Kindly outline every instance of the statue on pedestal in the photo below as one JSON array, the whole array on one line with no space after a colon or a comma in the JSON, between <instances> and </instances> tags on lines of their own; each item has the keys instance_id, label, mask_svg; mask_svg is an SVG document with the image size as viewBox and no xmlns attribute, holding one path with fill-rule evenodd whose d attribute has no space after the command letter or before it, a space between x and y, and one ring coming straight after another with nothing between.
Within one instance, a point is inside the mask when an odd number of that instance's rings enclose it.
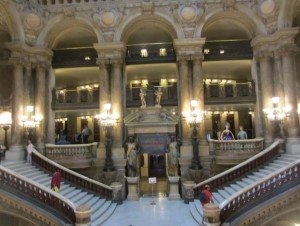
<instances>
[{"instance_id":1,"label":"statue on pedestal","mask_svg":"<svg viewBox=\"0 0 300 226\"><path fill-rule=\"evenodd\" d=\"M168 162L168 175L171 176L178 176L178 168L179 162L178 160L179 156L178 143L175 138L175 136L171 136L171 140L168 147L168 154L167 158Z\"/></svg>"},{"instance_id":2,"label":"statue on pedestal","mask_svg":"<svg viewBox=\"0 0 300 226\"><path fill-rule=\"evenodd\" d=\"M141 99L141 105L142 103L141 108L145 108L146 106L146 98L145 100L146 95L145 91L142 87L140 90L140 94L139 95Z\"/></svg>"},{"instance_id":3,"label":"statue on pedestal","mask_svg":"<svg viewBox=\"0 0 300 226\"><path fill-rule=\"evenodd\" d=\"M156 106L160 107L162 105L160 105L162 94L163 94L161 86L160 88L159 86L156 92L155 90L156 100Z\"/></svg>"},{"instance_id":4,"label":"statue on pedestal","mask_svg":"<svg viewBox=\"0 0 300 226\"><path fill-rule=\"evenodd\" d=\"M131 177L136 177L138 173L138 169L137 152L136 145L134 141L133 142L133 137L130 137L128 142L127 145L127 164L128 176Z\"/></svg>"}]
</instances>

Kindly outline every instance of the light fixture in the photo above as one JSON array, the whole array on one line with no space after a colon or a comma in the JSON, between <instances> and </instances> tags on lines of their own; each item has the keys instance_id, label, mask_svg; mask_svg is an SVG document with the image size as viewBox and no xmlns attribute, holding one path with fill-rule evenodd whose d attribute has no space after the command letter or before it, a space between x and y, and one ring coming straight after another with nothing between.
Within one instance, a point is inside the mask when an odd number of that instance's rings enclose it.
<instances>
[{"instance_id":1,"label":"light fixture","mask_svg":"<svg viewBox=\"0 0 300 226\"><path fill-rule=\"evenodd\" d=\"M27 114L21 116L21 124L25 130L26 132L26 136L27 140L30 139L31 139L32 131L32 130L41 125L41 124L43 120L43 115L39 114L33 115L34 109L34 107L30 105L25 107Z\"/></svg>"},{"instance_id":2,"label":"light fixture","mask_svg":"<svg viewBox=\"0 0 300 226\"><path fill-rule=\"evenodd\" d=\"M191 111L182 112L183 117L185 117L187 121L190 125L192 128L192 137L193 155L192 164L190 168L193 169L202 169L199 158L199 150L198 146L199 144L197 134L197 130L199 126L199 124L203 119L203 111L198 110L197 108L198 104L198 101L194 100L191 100L190 105L191 103Z\"/></svg>"},{"instance_id":3,"label":"light fixture","mask_svg":"<svg viewBox=\"0 0 300 226\"><path fill-rule=\"evenodd\" d=\"M142 87L147 87L148 85L148 80L142 80Z\"/></svg>"},{"instance_id":4,"label":"light fixture","mask_svg":"<svg viewBox=\"0 0 300 226\"><path fill-rule=\"evenodd\" d=\"M166 56L167 54L166 48L160 48L159 52L159 56Z\"/></svg>"},{"instance_id":5,"label":"light fixture","mask_svg":"<svg viewBox=\"0 0 300 226\"><path fill-rule=\"evenodd\" d=\"M34 107L30 105L29 105L27 106L26 107L26 111L31 113L32 111L33 113Z\"/></svg>"},{"instance_id":6,"label":"light fixture","mask_svg":"<svg viewBox=\"0 0 300 226\"><path fill-rule=\"evenodd\" d=\"M168 81L171 83L175 83L176 81L176 79L169 79Z\"/></svg>"},{"instance_id":7,"label":"light fixture","mask_svg":"<svg viewBox=\"0 0 300 226\"><path fill-rule=\"evenodd\" d=\"M88 56L85 56L84 60L85 58L85 61L90 61L92 59Z\"/></svg>"},{"instance_id":8,"label":"light fixture","mask_svg":"<svg viewBox=\"0 0 300 226\"><path fill-rule=\"evenodd\" d=\"M224 54L225 52L225 50L220 50L220 54Z\"/></svg>"},{"instance_id":9,"label":"light fixture","mask_svg":"<svg viewBox=\"0 0 300 226\"><path fill-rule=\"evenodd\" d=\"M94 86L93 84L94 88L98 88L99 86L99 84L94 84Z\"/></svg>"},{"instance_id":10,"label":"light fixture","mask_svg":"<svg viewBox=\"0 0 300 226\"><path fill-rule=\"evenodd\" d=\"M140 53L141 57L148 57L148 53L147 49L141 49Z\"/></svg>"},{"instance_id":11,"label":"light fixture","mask_svg":"<svg viewBox=\"0 0 300 226\"><path fill-rule=\"evenodd\" d=\"M267 108L263 109L263 111L265 115L269 120L276 121L282 121L289 116L290 111L292 110L290 105L284 106L285 107L280 107L279 102L280 104L280 98L278 97L272 97L271 100L273 106L271 108Z\"/></svg>"},{"instance_id":12,"label":"light fixture","mask_svg":"<svg viewBox=\"0 0 300 226\"><path fill-rule=\"evenodd\" d=\"M204 54L209 54L210 53L210 49L204 49L203 53L204 51Z\"/></svg>"}]
</instances>

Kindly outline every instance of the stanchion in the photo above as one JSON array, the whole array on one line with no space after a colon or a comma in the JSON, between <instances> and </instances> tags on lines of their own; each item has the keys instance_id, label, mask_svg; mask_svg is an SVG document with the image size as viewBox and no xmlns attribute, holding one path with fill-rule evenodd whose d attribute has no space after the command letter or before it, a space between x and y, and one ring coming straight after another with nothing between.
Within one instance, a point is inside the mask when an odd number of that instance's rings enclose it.
<instances>
[{"instance_id":1,"label":"stanchion","mask_svg":"<svg viewBox=\"0 0 300 226\"><path fill-rule=\"evenodd\" d=\"M150 204L151 205L156 205L155 201L154 200L153 186L156 182L156 177L153 177L149 178L149 184L151 184L152 188L151 187L152 191L152 200Z\"/></svg>"}]
</instances>

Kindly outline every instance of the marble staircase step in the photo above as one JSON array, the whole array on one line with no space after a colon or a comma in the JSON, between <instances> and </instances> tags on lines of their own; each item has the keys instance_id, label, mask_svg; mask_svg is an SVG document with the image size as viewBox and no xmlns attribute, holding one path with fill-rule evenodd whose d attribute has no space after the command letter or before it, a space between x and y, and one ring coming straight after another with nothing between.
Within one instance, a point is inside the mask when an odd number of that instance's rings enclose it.
<instances>
[{"instance_id":1,"label":"marble staircase step","mask_svg":"<svg viewBox=\"0 0 300 226\"><path fill-rule=\"evenodd\" d=\"M203 219L199 213L198 214L198 210L197 210L195 205L194 202L190 202L189 205L190 212L195 221L200 225L202 225L202 219Z\"/></svg>"},{"instance_id":2,"label":"marble staircase step","mask_svg":"<svg viewBox=\"0 0 300 226\"><path fill-rule=\"evenodd\" d=\"M96 226L101 225L112 215L116 208L117 204L115 203L111 203L111 204L107 210L103 213L101 217L100 217L92 223L92 226Z\"/></svg>"},{"instance_id":3,"label":"marble staircase step","mask_svg":"<svg viewBox=\"0 0 300 226\"><path fill-rule=\"evenodd\" d=\"M111 203L111 201L106 201L98 210L93 213L92 212L91 220L94 221L103 215L104 213L109 207Z\"/></svg>"}]
</instances>

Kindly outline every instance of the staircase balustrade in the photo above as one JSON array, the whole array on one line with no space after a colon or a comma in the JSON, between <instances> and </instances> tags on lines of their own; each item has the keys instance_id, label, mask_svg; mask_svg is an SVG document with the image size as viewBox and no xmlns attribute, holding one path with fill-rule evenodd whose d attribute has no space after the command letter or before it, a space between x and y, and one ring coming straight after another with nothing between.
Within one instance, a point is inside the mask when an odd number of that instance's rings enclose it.
<instances>
[{"instance_id":1,"label":"staircase balustrade","mask_svg":"<svg viewBox=\"0 0 300 226\"><path fill-rule=\"evenodd\" d=\"M234 213L243 207L244 207L267 195L283 186L296 181L299 185L300 179L299 181L300 173L300 160L298 160L292 164L271 174L267 177L256 183L248 186L242 190L238 192L222 203L218 206L221 210L221 221L223 222Z\"/></svg>"},{"instance_id":2,"label":"staircase balustrade","mask_svg":"<svg viewBox=\"0 0 300 226\"><path fill-rule=\"evenodd\" d=\"M210 154L212 157L213 163L214 163L218 165L235 165L244 161L263 150L263 146L264 138L254 138L256 139L240 140L209 140L210 148Z\"/></svg>"},{"instance_id":3,"label":"staircase balustrade","mask_svg":"<svg viewBox=\"0 0 300 226\"><path fill-rule=\"evenodd\" d=\"M237 179L253 170L254 169L266 163L279 154L280 150L280 146L278 141L277 141L263 151L258 154L239 164L222 173L208 179L196 185L194 188L195 197L199 197L199 195L202 190L206 184L208 184L214 189L215 189L220 186Z\"/></svg>"},{"instance_id":4,"label":"staircase balustrade","mask_svg":"<svg viewBox=\"0 0 300 226\"><path fill-rule=\"evenodd\" d=\"M12 171L0 165L0 177L1 185L17 191L25 195L27 195L31 198L44 204L54 209L68 218L72 222L74 223L76 219L75 209L76 209L75 205L69 201L59 194L51 190L46 188L42 188L38 183L29 180L25 177L16 174Z\"/></svg>"},{"instance_id":5,"label":"staircase balustrade","mask_svg":"<svg viewBox=\"0 0 300 226\"><path fill-rule=\"evenodd\" d=\"M46 157L52 160L57 161L66 160L70 161L74 160L91 159L96 158L97 144L96 142L88 144L60 145L50 144L46 144L46 154L45 152Z\"/></svg>"},{"instance_id":6,"label":"staircase balustrade","mask_svg":"<svg viewBox=\"0 0 300 226\"><path fill-rule=\"evenodd\" d=\"M80 187L85 189L92 193L99 195L100 195L104 198L111 200L112 198L112 188L104 184L86 177L58 164L42 155L36 151L35 150L32 154L32 158L33 162L48 171L52 173L54 173L56 169L60 169L62 178L63 178L73 184Z\"/></svg>"}]
</instances>

